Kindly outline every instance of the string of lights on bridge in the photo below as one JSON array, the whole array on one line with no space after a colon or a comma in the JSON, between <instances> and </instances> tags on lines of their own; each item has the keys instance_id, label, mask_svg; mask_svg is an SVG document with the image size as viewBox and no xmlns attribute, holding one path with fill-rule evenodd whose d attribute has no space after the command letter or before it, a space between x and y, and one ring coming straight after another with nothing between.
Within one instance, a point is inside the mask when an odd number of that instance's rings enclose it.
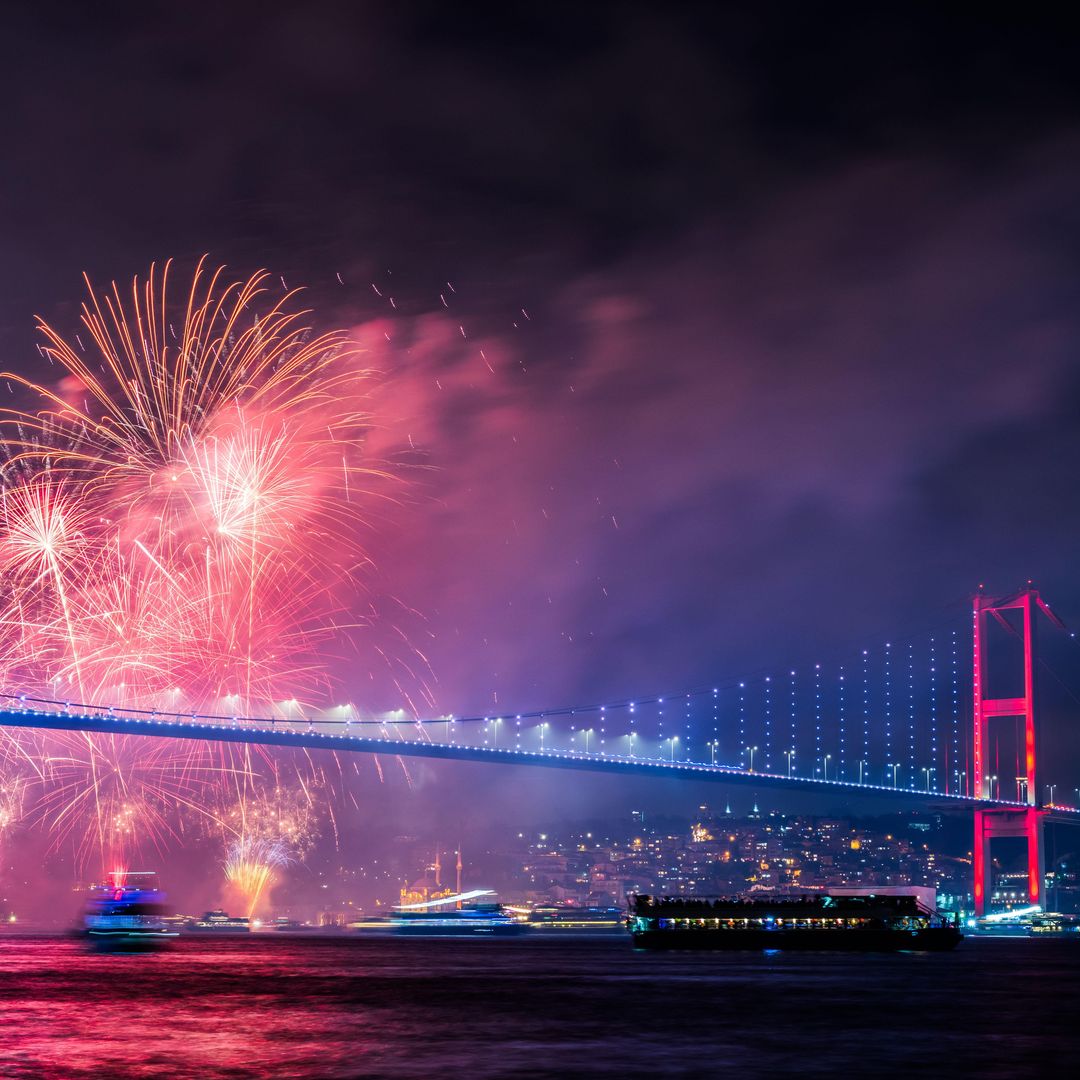
<instances>
[{"instance_id":1,"label":"string of lights on bridge","mask_svg":"<svg viewBox=\"0 0 1080 1080\"><path fill-rule=\"evenodd\" d=\"M281 703L272 716L105 706L23 694L0 694L9 712L72 720L113 719L148 725L216 731L308 732L316 744L323 737L354 735L407 754L409 747L436 746L523 755L699 768L785 780L965 798L978 796L971 777L969 715L970 688L958 630L951 628L899 646L891 641L826 669L820 663L663 694L525 711L416 718L402 713L363 718L349 705L320 713L306 712L295 702ZM1019 780L1021 770L999 756L989 780L989 798L1002 803L1026 801ZM1080 806L1080 787L1068 793ZM1010 782L1015 775L1015 800Z\"/></svg>"}]
</instances>

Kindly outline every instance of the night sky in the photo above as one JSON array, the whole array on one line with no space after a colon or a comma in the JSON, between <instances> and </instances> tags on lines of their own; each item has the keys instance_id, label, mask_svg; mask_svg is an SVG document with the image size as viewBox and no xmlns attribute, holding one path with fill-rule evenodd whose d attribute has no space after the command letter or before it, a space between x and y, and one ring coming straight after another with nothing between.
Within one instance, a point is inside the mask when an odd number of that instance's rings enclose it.
<instances>
[{"instance_id":1,"label":"night sky","mask_svg":"<svg viewBox=\"0 0 1080 1080\"><path fill-rule=\"evenodd\" d=\"M446 4L272 6L234 3L196 12L183 4L8 12L0 53L5 102L0 170L0 349L5 367L41 376L32 316L73 327L84 269L96 280L127 279L170 255L189 267L203 251L242 274L263 266L308 291L320 328L352 326L383 375L371 452L407 462L407 494L373 535L372 598L429 658L439 712L527 708L685 687L773 664L803 663L960 613L978 582L1004 592L1032 577L1068 622L1080 623L1075 487L1079 464L1080 105L1072 32L1042 15L953 17L907 5L722 11L717 5L560 4L479 14ZM494 801L523 783L547 816L568 784L583 802L619 798L616 782L563 778L422 765L417 792L385 791L404 817L439 805L468 779ZM381 708L395 703L342 663L342 693Z\"/></svg>"}]
</instances>

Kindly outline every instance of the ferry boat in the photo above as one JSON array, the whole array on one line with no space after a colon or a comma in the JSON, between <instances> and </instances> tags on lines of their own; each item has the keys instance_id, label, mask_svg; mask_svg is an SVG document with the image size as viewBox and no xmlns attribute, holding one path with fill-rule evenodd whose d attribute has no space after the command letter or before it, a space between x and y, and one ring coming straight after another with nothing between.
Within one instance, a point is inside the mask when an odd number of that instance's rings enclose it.
<instances>
[{"instance_id":1,"label":"ferry boat","mask_svg":"<svg viewBox=\"0 0 1080 1080\"><path fill-rule=\"evenodd\" d=\"M648 949L789 949L881 951L943 951L953 949L962 939L958 917L940 913L914 893L885 895L849 892L786 898L668 897L632 896L627 925L636 947Z\"/></svg>"},{"instance_id":2,"label":"ferry boat","mask_svg":"<svg viewBox=\"0 0 1080 1080\"><path fill-rule=\"evenodd\" d=\"M82 917L82 928L86 937L98 948L149 949L160 948L179 935L170 919L165 894L156 888L152 881L141 882L156 877L153 873L110 873L108 883L89 889Z\"/></svg>"},{"instance_id":3,"label":"ferry boat","mask_svg":"<svg viewBox=\"0 0 1080 1080\"><path fill-rule=\"evenodd\" d=\"M405 936L445 937L472 936L515 937L525 934L529 928L527 923L518 921L497 903L477 903L446 911L396 911L392 920L395 933Z\"/></svg>"},{"instance_id":4,"label":"ferry boat","mask_svg":"<svg viewBox=\"0 0 1080 1080\"><path fill-rule=\"evenodd\" d=\"M566 931L598 933L623 932L626 914L624 909L619 907L585 907L546 905L528 909L519 909L527 916L529 925L532 929L539 931L562 930Z\"/></svg>"},{"instance_id":5,"label":"ferry boat","mask_svg":"<svg viewBox=\"0 0 1080 1080\"><path fill-rule=\"evenodd\" d=\"M184 927L185 931L190 933L231 934L246 934L251 932L251 921L248 917L236 916L230 916L220 909L205 912L201 918L190 920Z\"/></svg>"},{"instance_id":6,"label":"ferry boat","mask_svg":"<svg viewBox=\"0 0 1080 1080\"><path fill-rule=\"evenodd\" d=\"M315 933L320 931L324 928L305 922L302 922L280 915L267 924L267 929L277 932L286 933Z\"/></svg>"},{"instance_id":7,"label":"ferry boat","mask_svg":"<svg viewBox=\"0 0 1080 1080\"><path fill-rule=\"evenodd\" d=\"M1080 915L1054 912L1044 912L1033 916L1031 920L1031 936L1072 936L1080 934Z\"/></svg>"},{"instance_id":8,"label":"ferry boat","mask_svg":"<svg viewBox=\"0 0 1080 1080\"><path fill-rule=\"evenodd\" d=\"M1080 915L1055 912L1045 912L1033 906L1017 910L998 912L971 921L969 925L976 936L999 937L1070 937L1080 934Z\"/></svg>"},{"instance_id":9,"label":"ferry boat","mask_svg":"<svg viewBox=\"0 0 1080 1080\"><path fill-rule=\"evenodd\" d=\"M499 903L479 900L480 897L493 895L491 890L478 889L415 904L403 905L394 909L390 921L393 931L403 936L446 937L469 936L513 937L526 933L529 928L526 922L518 920Z\"/></svg>"}]
</instances>

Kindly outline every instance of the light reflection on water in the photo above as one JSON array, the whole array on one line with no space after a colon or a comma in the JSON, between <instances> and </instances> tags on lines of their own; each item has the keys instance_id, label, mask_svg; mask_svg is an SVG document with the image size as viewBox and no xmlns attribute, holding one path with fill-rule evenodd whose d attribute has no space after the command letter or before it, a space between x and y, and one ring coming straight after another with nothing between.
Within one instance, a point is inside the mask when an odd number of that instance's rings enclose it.
<instances>
[{"instance_id":1,"label":"light reflection on water","mask_svg":"<svg viewBox=\"0 0 1080 1080\"><path fill-rule=\"evenodd\" d=\"M72 940L0 938L0 1076L5 1080L81 1080L85 1078L271 1078L573 1076L715 1076L731 1070L745 1076L925 1076L1036 1077L1076 1059L1076 1010L1080 1003L1080 941L968 940L954 954L906 955L635 953L621 936L522 940L294 939L260 934L249 939L185 940L161 954L99 954Z\"/></svg>"}]
</instances>

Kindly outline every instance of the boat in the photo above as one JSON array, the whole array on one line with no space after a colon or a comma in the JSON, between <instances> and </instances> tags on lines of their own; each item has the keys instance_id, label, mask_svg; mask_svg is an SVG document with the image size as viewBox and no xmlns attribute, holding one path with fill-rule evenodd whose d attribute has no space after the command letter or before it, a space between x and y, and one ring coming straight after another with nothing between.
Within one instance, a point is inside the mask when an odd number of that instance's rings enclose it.
<instances>
[{"instance_id":1,"label":"boat","mask_svg":"<svg viewBox=\"0 0 1080 1080\"><path fill-rule=\"evenodd\" d=\"M475 889L467 892L459 892L429 900L400 905L392 909L390 923L393 933L403 936L443 937L471 936L514 937L527 933L529 928L528 923L495 901L482 898L495 896L492 889Z\"/></svg>"},{"instance_id":2,"label":"boat","mask_svg":"<svg viewBox=\"0 0 1080 1080\"><path fill-rule=\"evenodd\" d=\"M978 937L1001 937L1020 938L1043 937L1072 937L1080 933L1080 915L1055 912L1045 912L1033 907L995 913L972 921L971 928Z\"/></svg>"},{"instance_id":3,"label":"boat","mask_svg":"<svg viewBox=\"0 0 1080 1080\"><path fill-rule=\"evenodd\" d=\"M635 947L646 949L792 949L880 951L951 951L962 939L958 916L938 912L913 893L885 895L849 892L778 898L631 896L627 926Z\"/></svg>"},{"instance_id":4,"label":"boat","mask_svg":"<svg viewBox=\"0 0 1080 1080\"><path fill-rule=\"evenodd\" d=\"M105 884L92 887L88 892L82 917L82 932L98 948L132 950L161 948L179 935L171 919L165 896L151 881L143 883L140 879L155 878L154 873L112 873Z\"/></svg>"},{"instance_id":5,"label":"boat","mask_svg":"<svg viewBox=\"0 0 1080 1080\"><path fill-rule=\"evenodd\" d=\"M621 932L624 926L626 914L624 909L619 907L584 907L548 905L527 909L520 909L527 916L530 927L536 930L555 930L604 933L613 932Z\"/></svg>"},{"instance_id":6,"label":"boat","mask_svg":"<svg viewBox=\"0 0 1080 1080\"><path fill-rule=\"evenodd\" d=\"M469 936L512 937L520 936L528 932L528 924L517 920L498 903L473 903L449 910L411 910L395 909L391 920L394 933L404 936L447 937Z\"/></svg>"},{"instance_id":7,"label":"boat","mask_svg":"<svg viewBox=\"0 0 1080 1080\"><path fill-rule=\"evenodd\" d=\"M267 929L278 932L287 933L313 933L324 929L306 922L302 923L284 916L273 919L267 926Z\"/></svg>"},{"instance_id":8,"label":"boat","mask_svg":"<svg viewBox=\"0 0 1080 1080\"><path fill-rule=\"evenodd\" d=\"M246 934L251 932L251 921L248 917L230 916L221 909L205 912L200 919L189 920L184 927L185 931L189 933L210 934Z\"/></svg>"},{"instance_id":9,"label":"boat","mask_svg":"<svg viewBox=\"0 0 1080 1080\"><path fill-rule=\"evenodd\" d=\"M358 919L348 925L348 930L355 933L372 934L388 933L394 929L394 921L391 917L384 915L365 915L361 914Z\"/></svg>"},{"instance_id":10,"label":"boat","mask_svg":"<svg viewBox=\"0 0 1080 1080\"><path fill-rule=\"evenodd\" d=\"M1032 936L1069 937L1080 934L1080 915L1055 912L1043 912L1032 917L1030 929Z\"/></svg>"}]
</instances>

